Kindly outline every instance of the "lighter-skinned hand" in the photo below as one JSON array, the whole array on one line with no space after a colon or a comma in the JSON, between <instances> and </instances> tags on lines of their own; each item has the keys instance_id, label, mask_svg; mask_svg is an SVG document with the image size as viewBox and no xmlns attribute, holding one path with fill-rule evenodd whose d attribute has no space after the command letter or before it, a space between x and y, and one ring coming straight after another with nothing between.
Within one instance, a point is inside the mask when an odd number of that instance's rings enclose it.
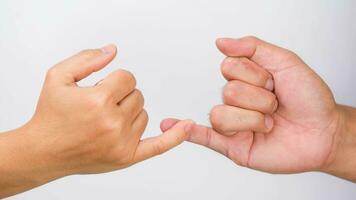
<instances>
[{"instance_id":1,"label":"lighter-skinned hand","mask_svg":"<svg viewBox=\"0 0 356 200\"><path fill-rule=\"evenodd\" d=\"M210 113L211 128L199 125L191 125L186 129L189 134L189 141L206 146L226 156L239 165L272 173L292 173L327 169L334 160L333 153L337 146L336 142L341 124L342 118L339 106L335 102L333 96L329 88L317 74L294 53L266 42L254 37L247 37L239 39L217 39L217 46L221 52L227 56L220 67L224 77L228 81L223 91L223 104L215 106ZM172 118L164 120L161 124L161 130L167 130L179 121Z\"/></svg>"}]
</instances>

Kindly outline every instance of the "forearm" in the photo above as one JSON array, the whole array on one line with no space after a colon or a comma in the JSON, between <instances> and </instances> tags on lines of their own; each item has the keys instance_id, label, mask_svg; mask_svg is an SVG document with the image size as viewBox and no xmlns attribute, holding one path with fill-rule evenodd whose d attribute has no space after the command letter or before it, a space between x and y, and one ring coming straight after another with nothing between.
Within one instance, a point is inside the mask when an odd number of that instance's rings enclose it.
<instances>
[{"instance_id":1,"label":"forearm","mask_svg":"<svg viewBox=\"0 0 356 200\"><path fill-rule=\"evenodd\" d=\"M53 167L49 167L49 162L45 155L42 155L39 147L41 146L39 141L29 133L27 133L27 129L23 127L15 130L0 134L0 198L9 196L20 193L46 183L58 178L61 176Z\"/></svg>"},{"instance_id":2,"label":"forearm","mask_svg":"<svg viewBox=\"0 0 356 200\"><path fill-rule=\"evenodd\" d=\"M334 151L330 156L330 160L331 160L330 164L326 167L324 171L330 174L346 179L356 182L356 108L345 106L339 106L340 114L340 127L336 135L334 143Z\"/></svg>"}]
</instances>

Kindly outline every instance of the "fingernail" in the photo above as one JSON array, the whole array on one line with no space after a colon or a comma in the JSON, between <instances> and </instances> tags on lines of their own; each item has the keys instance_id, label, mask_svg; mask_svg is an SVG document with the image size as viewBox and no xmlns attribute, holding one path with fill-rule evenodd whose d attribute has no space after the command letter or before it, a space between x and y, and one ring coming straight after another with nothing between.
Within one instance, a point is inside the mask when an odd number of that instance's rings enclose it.
<instances>
[{"instance_id":1,"label":"fingernail","mask_svg":"<svg viewBox=\"0 0 356 200\"><path fill-rule=\"evenodd\" d=\"M273 78L269 78L266 83L265 88L271 91L273 91L274 87L274 83L272 79Z\"/></svg>"},{"instance_id":2,"label":"fingernail","mask_svg":"<svg viewBox=\"0 0 356 200\"><path fill-rule=\"evenodd\" d=\"M108 44L110 45L107 45L101 48L102 52L105 54L110 54L116 51L116 46L112 44Z\"/></svg>"},{"instance_id":3,"label":"fingernail","mask_svg":"<svg viewBox=\"0 0 356 200\"><path fill-rule=\"evenodd\" d=\"M217 41L221 41L232 40L232 38L224 37L220 38L217 38Z\"/></svg>"},{"instance_id":4,"label":"fingernail","mask_svg":"<svg viewBox=\"0 0 356 200\"><path fill-rule=\"evenodd\" d=\"M269 115L265 115L265 123L267 130L268 131L269 131L273 128L274 122L271 116Z\"/></svg>"},{"instance_id":5,"label":"fingernail","mask_svg":"<svg viewBox=\"0 0 356 200\"><path fill-rule=\"evenodd\" d=\"M216 38L216 43L222 43L227 42L233 40L232 38L218 38L217 40Z\"/></svg>"}]
</instances>

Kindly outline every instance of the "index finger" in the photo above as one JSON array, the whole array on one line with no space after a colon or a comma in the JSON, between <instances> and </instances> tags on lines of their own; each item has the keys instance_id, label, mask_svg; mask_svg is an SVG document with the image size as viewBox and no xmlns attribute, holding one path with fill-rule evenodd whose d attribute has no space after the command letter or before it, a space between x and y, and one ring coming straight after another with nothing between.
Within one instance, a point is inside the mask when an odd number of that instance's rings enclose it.
<instances>
[{"instance_id":1,"label":"index finger","mask_svg":"<svg viewBox=\"0 0 356 200\"><path fill-rule=\"evenodd\" d=\"M256 64L256 63L245 57L227 57L223 62L221 65L221 71L223 75L228 81L233 80L239 80L259 87L263 87L269 90L273 90L273 81L272 76L267 70Z\"/></svg>"},{"instance_id":2,"label":"index finger","mask_svg":"<svg viewBox=\"0 0 356 200\"><path fill-rule=\"evenodd\" d=\"M249 36L238 39L227 38L223 38L217 39L216 44L218 48L221 52L227 56L232 57L247 57L247 58L270 71L278 71L295 64L297 62L301 62L301 60L292 52L288 50L274 45L252 36Z\"/></svg>"},{"instance_id":3,"label":"index finger","mask_svg":"<svg viewBox=\"0 0 356 200\"><path fill-rule=\"evenodd\" d=\"M136 82L135 78L131 72L121 69L120 69L111 73L96 86L99 90L102 90L112 96L116 103L120 102L123 99L128 95L134 90L136 86Z\"/></svg>"}]
</instances>

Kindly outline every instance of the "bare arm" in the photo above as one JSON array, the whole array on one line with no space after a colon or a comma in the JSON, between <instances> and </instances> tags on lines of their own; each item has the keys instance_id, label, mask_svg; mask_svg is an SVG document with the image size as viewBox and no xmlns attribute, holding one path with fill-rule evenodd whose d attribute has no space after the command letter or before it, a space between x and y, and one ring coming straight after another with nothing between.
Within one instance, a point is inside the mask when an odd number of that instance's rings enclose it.
<instances>
[{"instance_id":1,"label":"bare arm","mask_svg":"<svg viewBox=\"0 0 356 200\"><path fill-rule=\"evenodd\" d=\"M4 133L0 134L0 157L1 161L0 170L0 197L6 197L41 185L61 177L65 175L64 171L59 170L55 166L51 166L51 160L45 153L44 155L34 138L29 137L31 133L27 132L25 127Z\"/></svg>"}]
</instances>

